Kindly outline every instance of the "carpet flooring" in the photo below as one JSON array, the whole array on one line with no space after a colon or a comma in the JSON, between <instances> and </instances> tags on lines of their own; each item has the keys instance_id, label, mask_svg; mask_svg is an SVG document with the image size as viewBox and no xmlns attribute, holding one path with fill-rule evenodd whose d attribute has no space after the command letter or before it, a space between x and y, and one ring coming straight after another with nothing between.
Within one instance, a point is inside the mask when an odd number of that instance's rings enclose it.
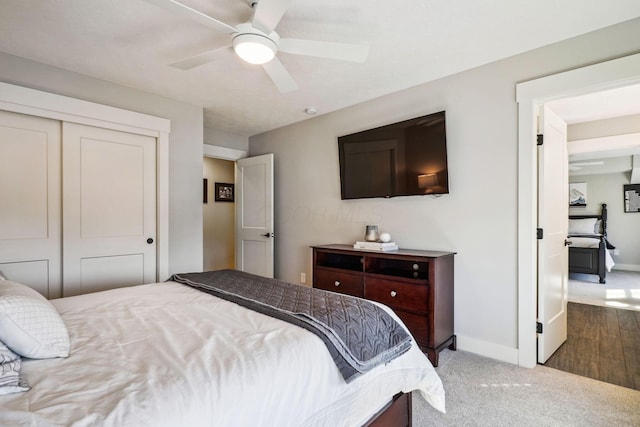
<instances>
[{"instance_id":1,"label":"carpet flooring","mask_svg":"<svg viewBox=\"0 0 640 427\"><path fill-rule=\"evenodd\" d=\"M582 427L591 426L640 426L640 391L614 385L539 365L532 369L523 368L462 351L443 350L440 354L439 366L436 371L442 379L446 394L447 413L443 414L435 410L416 393L413 398L413 427L442 426L578 426Z\"/></svg>"}]
</instances>

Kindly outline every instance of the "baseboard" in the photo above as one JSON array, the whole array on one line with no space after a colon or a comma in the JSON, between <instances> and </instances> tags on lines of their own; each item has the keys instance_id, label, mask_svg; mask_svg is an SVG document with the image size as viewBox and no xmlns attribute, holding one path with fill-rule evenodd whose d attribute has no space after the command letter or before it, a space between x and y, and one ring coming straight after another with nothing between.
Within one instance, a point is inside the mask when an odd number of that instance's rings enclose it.
<instances>
[{"instance_id":1,"label":"baseboard","mask_svg":"<svg viewBox=\"0 0 640 427\"><path fill-rule=\"evenodd\" d=\"M640 265L630 264L618 264L616 263L612 270L616 270L635 271L640 271Z\"/></svg>"},{"instance_id":2,"label":"baseboard","mask_svg":"<svg viewBox=\"0 0 640 427\"><path fill-rule=\"evenodd\" d=\"M519 360L518 349L504 346L484 341L458 334L456 334L457 340L457 348L466 351L493 359L517 365Z\"/></svg>"}]
</instances>

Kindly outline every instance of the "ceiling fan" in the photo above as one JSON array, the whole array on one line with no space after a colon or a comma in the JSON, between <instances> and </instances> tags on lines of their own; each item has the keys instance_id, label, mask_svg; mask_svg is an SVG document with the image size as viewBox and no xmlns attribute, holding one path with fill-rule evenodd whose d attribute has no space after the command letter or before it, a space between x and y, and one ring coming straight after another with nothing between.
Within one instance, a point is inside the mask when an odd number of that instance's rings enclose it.
<instances>
[{"instance_id":1,"label":"ceiling fan","mask_svg":"<svg viewBox=\"0 0 640 427\"><path fill-rule=\"evenodd\" d=\"M582 167L587 166L599 166L604 165L604 161L593 161L589 162L570 162L569 165L569 170L574 171L576 171L582 169Z\"/></svg>"},{"instance_id":2,"label":"ceiling fan","mask_svg":"<svg viewBox=\"0 0 640 427\"><path fill-rule=\"evenodd\" d=\"M237 55L245 61L254 64L260 64L274 83L280 92L285 93L298 89L296 82L276 56L277 52L327 58L355 62L364 62L368 54L368 46L351 44L288 38L281 38L275 29L289 6L293 0L248 0L248 4L255 10L251 21L233 26L220 21L186 5L174 0L145 0L148 2L188 18L213 29L226 32L231 37L231 44L177 62L169 65L184 70L188 70L215 60L218 52L232 47Z\"/></svg>"}]
</instances>

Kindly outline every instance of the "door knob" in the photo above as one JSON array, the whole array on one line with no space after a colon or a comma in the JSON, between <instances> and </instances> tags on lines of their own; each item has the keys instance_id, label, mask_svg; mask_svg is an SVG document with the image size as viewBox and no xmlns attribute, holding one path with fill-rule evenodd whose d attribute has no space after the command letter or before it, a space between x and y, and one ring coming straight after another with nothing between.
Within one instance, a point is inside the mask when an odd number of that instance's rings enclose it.
<instances>
[{"instance_id":1,"label":"door knob","mask_svg":"<svg viewBox=\"0 0 640 427\"><path fill-rule=\"evenodd\" d=\"M564 242L564 246L568 246L572 245L572 242L568 240L565 239Z\"/></svg>"},{"instance_id":2,"label":"door knob","mask_svg":"<svg viewBox=\"0 0 640 427\"><path fill-rule=\"evenodd\" d=\"M152 244L154 241L154 239L152 238L148 238L146 242L149 244Z\"/></svg>"},{"instance_id":3,"label":"door knob","mask_svg":"<svg viewBox=\"0 0 640 427\"><path fill-rule=\"evenodd\" d=\"M273 233L268 233L268 232L266 233L261 235L261 236L269 238L269 237L273 237Z\"/></svg>"}]
</instances>

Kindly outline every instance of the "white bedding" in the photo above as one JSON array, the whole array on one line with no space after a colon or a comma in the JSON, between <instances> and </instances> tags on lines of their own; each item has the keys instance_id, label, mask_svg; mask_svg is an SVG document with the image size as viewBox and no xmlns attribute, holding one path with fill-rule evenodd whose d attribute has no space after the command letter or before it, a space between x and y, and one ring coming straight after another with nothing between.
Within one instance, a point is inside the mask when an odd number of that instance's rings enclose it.
<instances>
[{"instance_id":1,"label":"white bedding","mask_svg":"<svg viewBox=\"0 0 640 427\"><path fill-rule=\"evenodd\" d=\"M600 238L575 236L570 236L567 240L571 242L571 247L595 248L598 248L600 243Z\"/></svg>"},{"instance_id":2,"label":"white bedding","mask_svg":"<svg viewBox=\"0 0 640 427\"><path fill-rule=\"evenodd\" d=\"M60 313L69 331L71 343L71 354L67 359L24 360L23 371L32 388L29 392L0 396L0 425L140 426L355 426L363 424L396 393L415 390L438 410L444 411L444 393L441 381L425 355L414 345L411 350L385 366L380 366L350 383L345 383L321 340L308 331L179 284L169 282L119 289L51 301Z\"/></svg>"}]
</instances>

